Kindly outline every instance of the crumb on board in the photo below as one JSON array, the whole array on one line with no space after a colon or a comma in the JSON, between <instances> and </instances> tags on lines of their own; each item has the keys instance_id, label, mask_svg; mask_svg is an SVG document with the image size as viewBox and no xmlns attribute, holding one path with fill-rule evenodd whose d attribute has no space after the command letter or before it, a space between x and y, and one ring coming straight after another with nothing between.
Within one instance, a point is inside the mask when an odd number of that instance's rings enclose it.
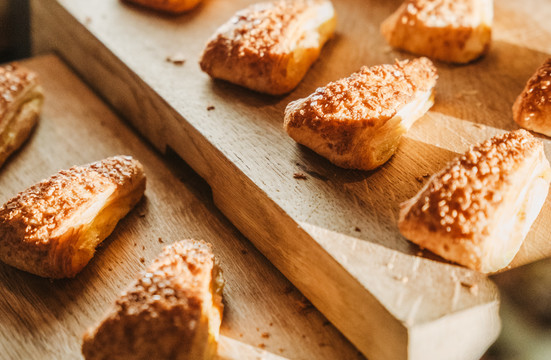
<instances>
[{"instance_id":1,"label":"crumb on board","mask_svg":"<svg viewBox=\"0 0 551 360\"><path fill-rule=\"evenodd\" d=\"M419 176L415 177L415 180L420 183L421 183L425 180L424 179L422 176Z\"/></svg>"},{"instance_id":2,"label":"crumb on board","mask_svg":"<svg viewBox=\"0 0 551 360\"><path fill-rule=\"evenodd\" d=\"M283 348L279 348L278 350L281 354L282 353L285 351Z\"/></svg>"},{"instance_id":3,"label":"crumb on board","mask_svg":"<svg viewBox=\"0 0 551 360\"><path fill-rule=\"evenodd\" d=\"M293 176L295 179L306 180L307 178L307 176L303 173L296 172L298 173L294 173Z\"/></svg>"},{"instance_id":4,"label":"crumb on board","mask_svg":"<svg viewBox=\"0 0 551 360\"><path fill-rule=\"evenodd\" d=\"M208 112L209 111L215 110L215 106L211 105L210 105L206 108Z\"/></svg>"},{"instance_id":5,"label":"crumb on board","mask_svg":"<svg viewBox=\"0 0 551 360\"><path fill-rule=\"evenodd\" d=\"M84 24L86 25L90 25L92 22L92 18L90 16L86 16L84 19Z\"/></svg>"},{"instance_id":6,"label":"crumb on board","mask_svg":"<svg viewBox=\"0 0 551 360\"><path fill-rule=\"evenodd\" d=\"M142 250L145 250L145 246L142 246Z\"/></svg>"},{"instance_id":7,"label":"crumb on board","mask_svg":"<svg viewBox=\"0 0 551 360\"><path fill-rule=\"evenodd\" d=\"M140 257L140 259L139 259L142 264L145 263L145 258L144 257Z\"/></svg>"},{"instance_id":8,"label":"crumb on board","mask_svg":"<svg viewBox=\"0 0 551 360\"><path fill-rule=\"evenodd\" d=\"M325 320L322 324L322 326L326 327L324 326L329 326L331 323L327 320Z\"/></svg>"},{"instance_id":9,"label":"crumb on board","mask_svg":"<svg viewBox=\"0 0 551 360\"><path fill-rule=\"evenodd\" d=\"M158 239L159 244L160 243L164 243L163 239L160 237Z\"/></svg>"},{"instance_id":10,"label":"crumb on board","mask_svg":"<svg viewBox=\"0 0 551 360\"><path fill-rule=\"evenodd\" d=\"M273 326L273 323L271 322L270 321L269 326Z\"/></svg>"},{"instance_id":11,"label":"crumb on board","mask_svg":"<svg viewBox=\"0 0 551 360\"><path fill-rule=\"evenodd\" d=\"M361 232L361 229L360 228L356 226L354 229L356 232Z\"/></svg>"},{"instance_id":12,"label":"crumb on board","mask_svg":"<svg viewBox=\"0 0 551 360\"><path fill-rule=\"evenodd\" d=\"M178 53L171 55L167 56L165 60L175 65L181 65L185 64L186 60L183 54L179 53Z\"/></svg>"},{"instance_id":13,"label":"crumb on board","mask_svg":"<svg viewBox=\"0 0 551 360\"><path fill-rule=\"evenodd\" d=\"M112 271L114 270L110 267L109 266L108 271Z\"/></svg>"},{"instance_id":14,"label":"crumb on board","mask_svg":"<svg viewBox=\"0 0 551 360\"><path fill-rule=\"evenodd\" d=\"M270 338L270 334L267 332L263 332L261 335L261 337L266 339Z\"/></svg>"},{"instance_id":15,"label":"crumb on board","mask_svg":"<svg viewBox=\"0 0 551 360\"><path fill-rule=\"evenodd\" d=\"M262 349L265 349L266 347L267 346L263 343L259 343L261 344L258 344L258 347Z\"/></svg>"},{"instance_id":16,"label":"crumb on board","mask_svg":"<svg viewBox=\"0 0 551 360\"><path fill-rule=\"evenodd\" d=\"M144 218L146 214L144 213L139 213L139 217L143 218L143 216Z\"/></svg>"},{"instance_id":17,"label":"crumb on board","mask_svg":"<svg viewBox=\"0 0 551 360\"><path fill-rule=\"evenodd\" d=\"M394 264L392 262L388 262L390 263L387 263L386 267L390 270L392 270L394 268Z\"/></svg>"}]
</instances>

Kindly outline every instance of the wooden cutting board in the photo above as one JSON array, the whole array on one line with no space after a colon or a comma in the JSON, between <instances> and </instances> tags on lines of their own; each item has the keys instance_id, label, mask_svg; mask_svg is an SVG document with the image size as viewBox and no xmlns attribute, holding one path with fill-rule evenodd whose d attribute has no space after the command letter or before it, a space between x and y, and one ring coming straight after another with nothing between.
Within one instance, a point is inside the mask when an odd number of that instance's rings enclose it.
<instances>
[{"instance_id":1,"label":"wooden cutting board","mask_svg":"<svg viewBox=\"0 0 551 360\"><path fill-rule=\"evenodd\" d=\"M213 205L208 186L184 163L172 154L166 162L124 124L55 56L47 56L25 61L25 65L38 72L45 90L46 100L39 124L28 142L0 170L0 204L20 191L61 169L119 154L132 155L143 163L147 177L147 187L144 199L117 226L113 234L103 243L90 263L73 279L52 281L29 274L0 263L0 359L80 359L81 337L85 330L99 321L118 296L167 244L186 238L203 239L212 243L220 261L226 283L224 291L225 312L221 331L220 350L221 360L335 359L343 356L348 359L362 359L361 355L228 221Z\"/></svg>"},{"instance_id":2,"label":"wooden cutting board","mask_svg":"<svg viewBox=\"0 0 551 360\"><path fill-rule=\"evenodd\" d=\"M427 179L424 175L436 172L470 145L503 131L517 128L511 117L511 105L528 78L551 52L551 5L538 1L499 0L495 5L494 41L490 53L482 60L462 67L440 64L436 104L405 136L396 155L380 169L370 172L342 170L308 150L295 144L282 130L283 112L289 101L308 95L317 87L347 75L364 65L388 63L411 56L389 49L379 32L379 24L400 5L400 1L350 0L335 1L339 22L336 36L326 47L299 87L285 97L266 97L224 82L213 81L199 69L198 58L206 41L217 27L252 0L207 0L190 14L175 17L162 15L113 0L37 0L33 1L35 50L56 49L110 104L160 150L173 149L210 184L216 205L292 283L296 285L364 354L373 359L477 359L499 333L499 299L495 285L483 275L446 262L420 250L399 235L396 225L399 203L414 195ZM512 266L517 266L550 255L551 202L547 201ZM186 63L178 65L166 61L167 56L182 56ZM551 158L550 140L544 139L547 155ZM306 180L293 178L295 173L306 174Z\"/></svg>"}]
</instances>

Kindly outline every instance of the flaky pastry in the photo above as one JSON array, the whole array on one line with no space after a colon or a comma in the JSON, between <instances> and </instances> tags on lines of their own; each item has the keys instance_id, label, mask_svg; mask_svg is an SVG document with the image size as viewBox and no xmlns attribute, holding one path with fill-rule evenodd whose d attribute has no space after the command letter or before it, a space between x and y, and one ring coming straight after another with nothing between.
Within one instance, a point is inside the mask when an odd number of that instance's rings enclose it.
<instances>
[{"instance_id":1,"label":"flaky pastry","mask_svg":"<svg viewBox=\"0 0 551 360\"><path fill-rule=\"evenodd\" d=\"M164 12L175 14L179 14L190 10L197 6L202 0L122 0L130 3L134 3L145 7Z\"/></svg>"},{"instance_id":2,"label":"flaky pastry","mask_svg":"<svg viewBox=\"0 0 551 360\"><path fill-rule=\"evenodd\" d=\"M44 277L53 278L74 277L92 258L96 248L114 229L119 220L129 212L143 195L145 188L145 177L142 165L136 160L127 156L117 156L83 166L76 166L68 170L63 170L48 179L44 180L20 193L0 208L0 260L19 269Z\"/></svg>"},{"instance_id":3,"label":"flaky pastry","mask_svg":"<svg viewBox=\"0 0 551 360\"><path fill-rule=\"evenodd\" d=\"M141 277L124 293L117 300L114 307L96 328L92 329L84 335L82 350L86 360L152 359L197 360L216 359L217 344L223 309L222 298L223 280L211 246L203 241L184 240L165 247L163 251Z\"/></svg>"},{"instance_id":4,"label":"flaky pastry","mask_svg":"<svg viewBox=\"0 0 551 360\"><path fill-rule=\"evenodd\" d=\"M523 91L516 100L513 106L513 112L514 120L521 126L527 129L543 134L547 136L551 136L551 57L540 66L536 72L528 81Z\"/></svg>"},{"instance_id":5,"label":"flaky pastry","mask_svg":"<svg viewBox=\"0 0 551 360\"><path fill-rule=\"evenodd\" d=\"M466 63L476 59L484 54L489 50L493 17L493 0L406 0L391 16L384 21L381 27L381 32L391 46L416 54L427 56L433 59L455 63Z\"/></svg>"},{"instance_id":6,"label":"flaky pastry","mask_svg":"<svg viewBox=\"0 0 551 360\"><path fill-rule=\"evenodd\" d=\"M43 99L43 91L38 82L38 78L37 74L15 63L10 65L0 67L0 167L4 163L9 156L22 145L29 136L36 124L42 107Z\"/></svg>"},{"instance_id":7,"label":"flaky pastry","mask_svg":"<svg viewBox=\"0 0 551 360\"><path fill-rule=\"evenodd\" d=\"M214 78L222 79L260 92L276 95L287 93L296 87L320 53L322 47L332 35L336 26L335 11L330 0L279 0L273 2L259 3L237 12L228 22L220 27L209 41L201 57L200 64L202 70Z\"/></svg>"},{"instance_id":8,"label":"flaky pastry","mask_svg":"<svg viewBox=\"0 0 551 360\"><path fill-rule=\"evenodd\" d=\"M434 103L433 91L437 78L436 70L430 60L425 57L408 61L397 61L395 65L382 65L366 67L346 78L330 83L324 87L319 88L310 96L289 103L285 111L284 128L295 141L308 147L337 165L346 168L368 170L376 168L386 162L395 152L402 136L418 118L422 116Z\"/></svg>"},{"instance_id":9,"label":"flaky pastry","mask_svg":"<svg viewBox=\"0 0 551 360\"><path fill-rule=\"evenodd\" d=\"M508 265L518 251L525 237L544 204L551 179L551 169L544 152L543 144L524 129L499 135L471 148L466 154L453 160L446 168L434 175L416 196L401 204L400 216L398 225L401 233L408 239L422 247L428 249L444 258L485 273L494 272Z\"/></svg>"}]
</instances>

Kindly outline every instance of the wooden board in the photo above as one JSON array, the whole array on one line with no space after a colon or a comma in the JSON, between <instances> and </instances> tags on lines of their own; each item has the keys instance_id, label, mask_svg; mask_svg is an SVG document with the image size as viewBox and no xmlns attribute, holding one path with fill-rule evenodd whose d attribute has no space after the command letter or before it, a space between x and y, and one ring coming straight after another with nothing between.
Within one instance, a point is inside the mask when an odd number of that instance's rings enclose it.
<instances>
[{"instance_id":1,"label":"wooden board","mask_svg":"<svg viewBox=\"0 0 551 360\"><path fill-rule=\"evenodd\" d=\"M373 359L477 358L499 333L498 294L493 283L480 274L444 262L418 249L398 234L396 224L399 203L415 194L423 186L417 179L440 170L445 163L474 143L500 132L517 128L511 117L511 105L528 78L551 51L551 6L537 1L502 0L495 3L494 41L490 53L481 61L462 67L440 64L436 103L428 114L417 122L402 142L397 154L381 168L371 172L341 170L293 141L282 130L283 110L289 101L308 95L318 86L347 75L364 65L386 63L409 56L389 49L379 32L379 23L399 6L400 1L335 0L339 21L337 33L297 89L285 97L266 97L224 82L213 81L200 71L197 62L202 49L210 34L234 12L253 1L249 0L207 0L192 13L177 17L165 16L113 0L43 0L33 1L35 50L56 49L96 90L161 151L172 148L210 184L217 206L364 354ZM551 204L548 200L513 265L517 266L550 255ZM166 57L180 52L188 60L180 67L165 61ZM293 179L295 172L306 173L307 180ZM546 154L551 155L550 142L545 138ZM461 284L476 285L478 291Z\"/></svg>"},{"instance_id":2,"label":"wooden board","mask_svg":"<svg viewBox=\"0 0 551 360\"><path fill-rule=\"evenodd\" d=\"M344 355L347 359L362 359L361 355L214 207L207 184L173 154L166 163L122 122L56 57L48 56L24 62L38 72L45 89L46 99L39 125L27 143L0 170L0 202L4 203L18 192L61 169L119 154L133 155L143 163L147 177L146 196L131 213L120 222L114 232L102 245L90 263L74 279L51 281L15 269L0 263L0 359L80 359L81 337L85 329L98 322L117 297L152 260L166 244L186 238L204 239L212 243L220 260L226 282L224 293L225 308L220 349L221 359L233 360L248 359L334 359Z\"/></svg>"}]
</instances>

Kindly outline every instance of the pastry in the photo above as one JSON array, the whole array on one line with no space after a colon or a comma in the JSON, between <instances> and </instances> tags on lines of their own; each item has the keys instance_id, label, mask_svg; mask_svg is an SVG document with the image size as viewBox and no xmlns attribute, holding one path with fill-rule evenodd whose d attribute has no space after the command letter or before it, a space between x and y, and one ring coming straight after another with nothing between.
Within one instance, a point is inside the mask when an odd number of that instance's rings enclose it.
<instances>
[{"instance_id":1,"label":"pastry","mask_svg":"<svg viewBox=\"0 0 551 360\"><path fill-rule=\"evenodd\" d=\"M436 70L431 61L426 58L420 58L409 61L397 61L395 65L380 65L369 68L365 67L348 77L331 83L318 89L308 97L291 102L285 109L284 128L295 141L308 147L340 167L367 170L373 169L385 163L395 152L402 136L418 118L422 116L433 104L433 91L437 78Z\"/></svg>"},{"instance_id":2,"label":"pastry","mask_svg":"<svg viewBox=\"0 0 551 360\"><path fill-rule=\"evenodd\" d=\"M92 329L84 335L82 349L84 355L87 360L149 359L198 360L216 359L217 345L223 309L222 298L223 283L222 276L210 245L202 241L184 240L165 247L163 251L140 278L124 293L117 300L114 307L96 328Z\"/></svg>"},{"instance_id":3,"label":"pastry","mask_svg":"<svg viewBox=\"0 0 551 360\"><path fill-rule=\"evenodd\" d=\"M286 93L295 88L304 76L311 65L318 57L322 47L333 34L336 24L335 14L332 3L328 0L281 0L273 2L258 3L238 12L225 24L220 27L209 41L202 55L200 62L201 69L212 77L238 84L259 92L277 95Z\"/></svg>"},{"instance_id":4,"label":"pastry","mask_svg":"<svg viewBox=\"0 0 551 360\"><path fill-rule=\"evenodd\" d=\"M547 136L551 136L551 57L544 62L544 63L528 81L523 91L516 100L513 107L513 112L514 120L521 126L527 129L543 134Z\"/></svg>"},{"instance_id":5,"label":"pastry","mask_svg":"<svg viewBox=\"0 0 551 360\"><path fill-rule=\"evenodd\" d=\"M38 82L38 76L33 72L15 63L10 65L0 67L0 166L4 163L7 158L25 142L37 122L41 109L43 101L43 91Z\"/></svg>"},{"instance_id":6,"label":"pastry","mask_svg":"<svg viewBox=\"0 0 551 360\"><path fill-rule=\"evenodd\" d=\"M480 57L489 50L491 39L491 29L493 17L493 0L406 0L393 14L382 23L381 32L391 46L416 54L427 56L433 59L454 63L467 63Z\"/></svg>"},{"instance_id":7,"label":"pastry","mask_svg":"<svg viewBox=\"0 0 551 360\"><path fill-rule=\"evenodd\" d=\"M130 3L134 3L139 5L145 7L164 12L175 14L179 14L190 10L197 6L201 0L123 0Z\"/></svg>"},{"instance_id":8,"label":"pastry","mask_svg":"<svg viewBox=\"0 0 551 360\"><path fill-rule=\"evenodd\" d=\"M485 273L494 272L508 265L518 251L525 237L544 204L551 179L551 169L544 152L543 144L524 129L499 135L471 148L466 154L453 160L446 168L434 175L417 195L401 204L399 221L398 225L401 233L409 240L447 259Z\"/></svg>"},{"instance_id":9,"label":"pastry","mask_svg":"<svg viewBox=\"0 0 551 360\"><path fill-rule=\"evenodd\" d=\"M19 269L44 277L53 278L74 277L93 257L95 249L114 229L118 221L132 209L143 195L145 188L145 177L142 165L136 160L127 156L117 156L83 166L77 166L67 170L63 170L48 179L44 180L20 193L0 208L0 260Z\"/></svg>"}]
</instances>

